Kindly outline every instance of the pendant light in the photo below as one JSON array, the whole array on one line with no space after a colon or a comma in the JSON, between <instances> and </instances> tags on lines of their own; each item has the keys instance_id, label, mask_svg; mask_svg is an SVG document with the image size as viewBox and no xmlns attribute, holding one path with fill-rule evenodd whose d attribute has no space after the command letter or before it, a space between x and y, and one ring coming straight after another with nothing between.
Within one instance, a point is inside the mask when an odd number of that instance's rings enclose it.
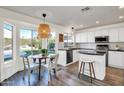
<instances>
[{"instance_id":1,"label":"pendant light","mask_svg":"<svg viewBox=\"0 0 124 93\"><path fill-rule=\"evenodd\" d=\"M49 25L45 23L45 19L46 15L44 12L42 15L44 19L44 23L43 24L39 24L38 31L38 38L48 38L50 33L50 29Z\"/></svg>"}]
</instances>

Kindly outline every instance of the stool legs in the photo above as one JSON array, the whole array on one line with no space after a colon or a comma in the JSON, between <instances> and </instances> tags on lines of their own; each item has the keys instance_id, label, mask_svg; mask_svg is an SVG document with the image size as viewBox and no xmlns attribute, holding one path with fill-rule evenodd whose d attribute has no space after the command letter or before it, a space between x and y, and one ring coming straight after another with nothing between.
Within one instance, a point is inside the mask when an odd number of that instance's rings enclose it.
<instances>
[{"instance_id":1,"label":"stool legs","mask_svg":"<svg viewBox=\"0 0 124 93\"><path fill-rule=\"evenodd\" d=\"M83 62L81 62L81 64L80 69L78 75L78 79L80 76L80 75L82 68Z\"/></svg>"},{"instance_id":2,"label":"stool legs","mask_svg":"<svg viewBox=\"0 0 124 93\"><path fill-rule=\"evenodd\" d=\"M91 63L87 63L89 64L89 68L90 74L91 82L92 84L92 78L94 78L92 77L96 78L95 75L95 73L93 63L89 62ZM82 69L82 74L84 74L85 64L85 62L81 62L80 69L78 75L78 79L80 76L81 71ZM82 68L83 66L83 70ZM93 73L93 77L92 76Z\"/></svg>"},{"instance_id":3,"label":"stool legs","mask_svg":"<svg viewBox=\"0 0 124 93\"><path fill-rule=\"evenodd\" d=\"M96 78L94 68L93 63L91 63L91 65L93 72L94 78Z\"/></svg>"},{"instance_id":4,"label":"stool legs","mask_svg":"<svg viewBox=\"0 0 124 93\"><path fill-rule=\"evenodd\" d=\"M92 82L92 72L91 67L91 63L89 63L89 68L90 72L91 84Z\"/></svg>"}]
</instances>

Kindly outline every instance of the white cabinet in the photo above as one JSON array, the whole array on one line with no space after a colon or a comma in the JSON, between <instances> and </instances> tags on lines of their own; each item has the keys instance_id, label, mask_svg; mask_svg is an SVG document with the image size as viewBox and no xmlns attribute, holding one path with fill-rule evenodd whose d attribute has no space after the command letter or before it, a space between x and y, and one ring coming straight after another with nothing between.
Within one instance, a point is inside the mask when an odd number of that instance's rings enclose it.
<instances>
[{"instance_id":1,"label":"white cabinet","mask_svg":"<svg viewBox=\"0 0 124 93\"><path fill-rule=\"evenodd\" d=\"M120 28L119 31L119 42L124 42L124 28Z\"/></svg>"},{"instance_id":2,"label":"white cabinet","mask_svg":"<svg viewBox=\"0 0 124 93\"><path fill-rule=\"evenodd\" d=\"M79 61L79 57L78 54L79 54L78 51L80 50L73 50L73 62L75 62Z\"/></svg>"},{"instance_id":3,"label":"white cabinet","mask_svg":"<svg viewBox=\"0 0 124 93\"><path fill-rule=\"evenodd\" d=\"M108 30L99 30L95 32L95 36L108 36L109 35Z\"/></svg>"},{"instance_id":4,"label":"white cabinet","mask_svg":"<svg viewBox=\"0 0 124 93\"><path fill-rule=\"evenodd\" d=\"M117 36L119 36L118 31L118 29L112 29L110 30L109 31L109 41L112 42L118 42L119 41L119 37Z\"/></svg>"},{"instance_id":5,"label":"white cabinet","mask_svg":"<svg viewBox=\"0 0 124 93\"><path fill-rule=\"evenodd\" d=\"M87 32L79 32L81 33L76 33L75 37L76 41L75 39L76 43L82 43L87 42Z\"/></svg>"},{"instance_id":6,"label":"white cabinet","mask_svg":"<svg viewBox=\"0 0 124 93\"><path fill-rule=\"evenodd\" d=\"M108 65L113 67L120 68L124 68L124 52L113 51L109 51L109 56Z\"/></svg>"},{"instance_id":7,"label":"white cabinet","mask_svg":"<svg viewBox=\"0 0 124 93\"><path fill-rule=\"evenodd\" d=\"M87 42L87 32L84 32L80 33L80 41L83 42Z\"/></svg>"},{"instance_id":8,"label":"white cabinet","mask_svg":"<svg viewBox=\"0 0 124 93\"><path fill-rule=\"evenodd\" d=\"M80 33L76 33L75 36L75 40L76 38L75 42L77 43L81 42L80 39Z\"/></svg>"},{"instance_id":9,"label":"white cabinet","mask_svg":"<svg viewBox=\"0 0 124 93\"><path fill-rule=\"evenodd\" d=\"M59 55L58 64L63 66L67 66L66 65L67 60L66 62L66 55L67 57L66 53L66 49L64 52L64 50L60 51L61 50L58 51Z\"/></svg>"},{"instance_id":10,"label":"white cabinet","mask_svg":"<svg viewBox=\"0 0 124 93\"><path fill-rule=\"evenodd\" d=\"M87 32L87 41L90 42L95 42L95 37L94 32Z\"/></svg>"},{"instance_id":11,"label":"white cabinet","mask_svg":"<svg viewBox=\"0 0 124 93\"><path fill-rule=\"evenodd\" d=\"M90 42L88 43L92 42L95 42L95 37L100 36L109 36L109 41L112 42L124 42L124 27L120 27L122 28L110 28L102 30L92 31L82 32L76 33L75 37L76 36L75 42L76 40L76 43L83 43Z\"/></svg>"}]
</instances>

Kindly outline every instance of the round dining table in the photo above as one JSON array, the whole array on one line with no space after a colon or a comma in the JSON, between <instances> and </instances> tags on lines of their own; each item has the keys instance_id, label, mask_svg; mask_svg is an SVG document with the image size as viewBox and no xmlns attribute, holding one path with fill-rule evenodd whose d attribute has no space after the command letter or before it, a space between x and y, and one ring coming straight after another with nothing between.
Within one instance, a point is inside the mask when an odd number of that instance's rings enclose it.
<instances>
[{"instance_id":1,"label":"round dining table","mask_svg":"<svg viewBox=\"0 0 124 93\"><path fill-rule=\"evenodd\" d=\"M44 62L44 61L41 60L45 60L45 61L46 64L46 59L50 57L48 56L42 56L42 54L38 54L40 55L33 55L32 57L35 64L37 59L38 61L39 67L39 71L38 80L40 80L41 72L41 63Z\"/></svg>"}]
</instances>

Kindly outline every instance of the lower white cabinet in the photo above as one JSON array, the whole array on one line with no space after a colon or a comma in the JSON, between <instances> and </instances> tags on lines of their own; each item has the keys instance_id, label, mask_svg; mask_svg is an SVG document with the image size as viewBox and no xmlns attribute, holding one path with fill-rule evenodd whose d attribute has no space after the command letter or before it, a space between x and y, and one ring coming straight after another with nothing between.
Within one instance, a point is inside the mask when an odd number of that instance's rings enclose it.
<instances>
[{"instance_id":1,"label":"lower white cabinet","mask_svg":"<svg viewBox=\"0 0 124 93\"><path fill-rule=\"evenodd\" d=\"M67 54L66 56L66 49L65 51L61 50L63 51L58 51L59 55L58 64L64 66L66 66L66 62L67 62L66 58Z\"/></svg>"},{"instance_id":2,"label":"lower white cabinet","mask_svg":"<svg viewBox=\"0 0 124 93\"><path fill-rule=\"evenodd\" d=\"M108 64L109 66L118 68L122 68L123 70L124 66L124 52L114 51L109 51L109 55L108 59L109 57Z\"/></svg>"},{"instance_id":3,"label":"lower white cabinet","mask_svg":"<svg viewBox=\"0 0 124 93\"><path fill-rule=\"evenodd\" d=\"M73 62L75 62L79 61L79 57L78 54L79 54L78 51L80 50L73 50Z\"/></svg>"}]
</instances>

